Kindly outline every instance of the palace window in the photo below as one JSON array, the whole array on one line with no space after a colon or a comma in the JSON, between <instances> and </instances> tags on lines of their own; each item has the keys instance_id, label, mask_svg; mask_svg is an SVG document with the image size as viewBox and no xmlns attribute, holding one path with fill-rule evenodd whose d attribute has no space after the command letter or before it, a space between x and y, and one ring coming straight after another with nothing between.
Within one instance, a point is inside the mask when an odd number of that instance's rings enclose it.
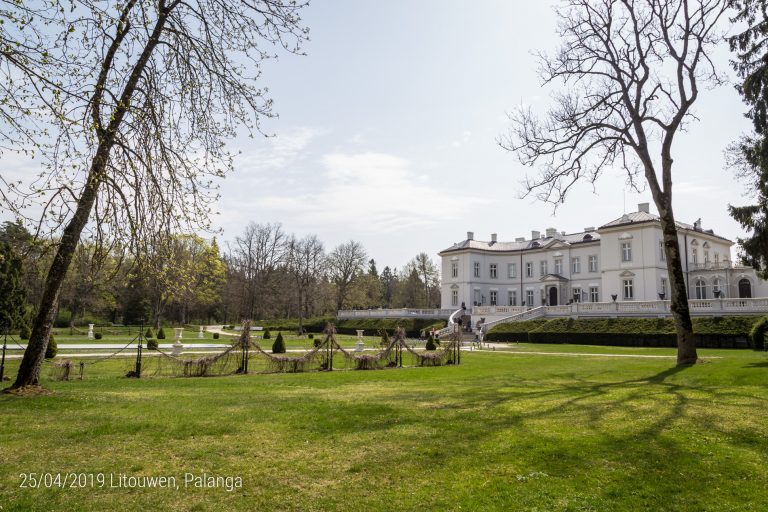
<instances>
[{"instance_id":1,"label":"palace window","mask_svg":"<svg viewBox=\"0 0 768 512\"><path fill-rule=\"evenodd\" d=\"M527 290L526 295L526 303L528 306L535 307L534 300L534 291L532 290Z\"/></svg>"},{"instance_id":2,"label":"palace window","mask_svg":"<svg viewBox=\"0 0 768 512\"><path fill-rule=\"evenodd\" d=\"M621 262L632 262L632 245L630 241L626 241L621 243Z\"/></svg>"},{"instance_id":3,"label":"palace window","mask_svg":"<svg viewBox=\"0 0 768 512\"><path fill-rule=\"evenodd\" d=\"M531 262L527 262L526 265L526 277L533 277L533 263Z\"/></svg>"},{"instance_id":4,"label":"palace window","mask_svg":"<svg viewBox=\"0 0 768 512\"><path fill-rule=\"evenodd\" d=\"M692 248L692 262L695 266L698 262L698 255L697 248Z\"/></svg>"},{"instance_id":5,"label":"palace window","mask_svg":"<svg viewBox=\"0 0 768 512\"><path fill-rule=\"evenodd\" d=\"M633 281L632 279L623 279L623 296L624 300L631 300L634 298Z\"/></svg>"},{"instance_id":6,"label":"palace window","mask_svg":"<svg viewBox=\"0 0 768 512\"><path fill-rule=\"evenodd\" d=\"M540 262L540 276L542 277L546 275L547 273L547 261L545 260Z\"/></svg>"},{"instance_id":7,"label":"palace window","mask_svg":"<svg viewBox=\"0 0 768 512\"><path fill-rule=\"evenodd\" d=\"M599 302L599 291L598 287L590 287L590 301L593 302Z\"/></svg>"},{"instance_id":8,"label":"palace window","mask_svg":"<svg viewBox=\"0 0 768 512\"><path fill-rule=\"evenodd\" d=\"M474 277L479 278L480 276L480 263L478 262L474 262Z\"/></svg>"},{"instance_id":9,"label":"palace window","mask_svg":"<svg viewBox=\"0 0 768 512\"><path fill-rule=\"evenodd\" d=\"M511 278L515 278L516 276L516 264L514 263L509 263L508 266L508 277Z\"/></svg>"},{"instance_id":10,"label":"palace window","mask_svg":"<svg viewBox=\"0 0 768 512\"><path fill-rule=\"evenodd\" d=\"M574 287L572 293L573 297L573 301L577 303L581 302L582 294L582 289L579 287Z\"/></svg>"},{"instance_id":11,"label":"palace window","mask_svg":"<svg viewBox=\"0 0 768 512\"><path fill-rule=\"evenodd\" d=\"M715 265L718 265L719 263L720 257L719 253L715 252L714 255L714 261Z\"/></svg>"},{"instance_id":12,"label":"palace window","mask_svg":"<svg viewBox=\"0 0 768 512\"><path fill-rule=\"evenodd\" d=\"M666 255L665 251L664 242L665 241L661 240L659 242L659 253L660 261L664 262L666 259Z\"/></svg>"},{"instance_id":13,"label":"palace window","mask_svg":"<svg viewBox=\"0 0 768 512\"><path fill-rule=\"evenodd\" d=\"M558 274L562 274L563 270L562 269L562 259L559 258L554 260L554 265L555 273Z\"/></svg>"},{"instance_id":14,"label":"palace window","mask_svg":"<svg viewBox=\"0 0 768 512\"><path fill-rule=\"evenodd\" d=\"M517 297L516 290L508 290L508 306L516 306L517 304Z\"/></svg>"},{"instance_id":15,"label":"palace window","mask_svg":"<svg viewBox=\"0 0 768 512\"><path fill-rule=\"evenodd\" d=\"M489 267L489 274L490 278L495 279L497 278L497 264L490 264Z\"/></svg>"},{"instance_id":16,"label":"palace window","mask_svg":"<svg viewBox=\"0 0 768 512\"><path fill-rule=\"evenodd\" d=\"M454 306L458 306L458 290L452 290L452 305Z\"/></svg>"},{"instance_id":17,"label":"palace window","mask_svg":"<svg viewBox=\"0 0 768 512\"><path fill-rule=\"evenodd\" d=\"M497 304L497 294L498 292L494 290L491 290L490 293L490 305L492 306L496 306Z\"/></svg>"},{"instance_id":18,"label":"palace window","mask_svg":"<svg viewBox=\"0 0 768 512\"><path fill-rule=\"evenodd\" d=\"M453 278L457 278L458 276L458 262L455 262L455 261L451 263L451 274Z\"/></svg>"},{"instance_id":19,"label":"palace window","mask_svg":"<svg viewBox=\"0 0 768 512\"><path fill-rule=\"evenodd\" d=\"M665 298L670 298L667 294L667 278L661 276L660 281L660 293L664 294Z\"/></svg>"},{"instance_id":20,"label":"palace window","mask_svg":"<svg viewBox=\"0 0 768 512\"><path fill-rule=\"evenodd\" d=\"M581 272L580 271L580 257L576 257L572 258L572 273L576 274Z\"/></svg>"},{"instance_id":21,"label":"palace window","mask_svg":"<svg viewBox=\"0 0 768 512\"><path fill-rule=\"evenodd\" d=\"M709 251L704 250L704 263L707 264L709 263Z\"/></svg>"},{"instance_id":22,"label":"palace window","mask_svg":"<svg viewBox=\"0 0 768 512\"><path fill-rule=\"evenodd\" d=\"M721 282L719 278L717 278L713 280L712 288L713 290L713 295L717 292L721 292Z\"/></svg>"},{"instance_id":23,"label":"palace window","mask_svg":"<svg viewBox=\"0 0 768 512\"><path fill-rule=\"evenodd\" d=\"M706 285L705 281L701 279L697 279L695 286L695 293L697 299L707 299L706 292Z\"/></svg>"},{"instance_id":24,"label":"palace window","mask_svg":"<svg viewBox=\"0 0 768 512\"><path fill-rule=\"evenodd\" d=\"M596 255L591 255L588 260L589 272L598 272L598 256Z\"/></svg>"}]
</instances>

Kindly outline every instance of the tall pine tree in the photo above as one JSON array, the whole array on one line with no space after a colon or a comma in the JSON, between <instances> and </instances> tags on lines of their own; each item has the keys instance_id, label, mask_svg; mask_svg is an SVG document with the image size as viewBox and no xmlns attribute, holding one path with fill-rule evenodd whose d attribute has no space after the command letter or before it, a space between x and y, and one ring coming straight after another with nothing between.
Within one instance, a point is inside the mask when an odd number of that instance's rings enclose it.
<instances>
[{"instance_id":1,"label":"tall pine tree","mask_svg":"<svg viewBox=\"0 0 768 512\"><path fill-rule=\"evenodd\" d=\"M0 334L5 332L5 329L11 330L15 328L20 328L23 321L24 313L25 293L21 282L22 266L22 261L9 244L3 241L0 245Z\"/></svg>"},{"instance_id":2,"label":"tall pine tree","mask_svg":"<svg viewBox=\"0 0 768 512\"><path fill-rule=\"evenodd\" d=\"M738 75L743 81L736 87L749 109L746 115L752 121L754 133L744 136L730 147L731 164L736 167L738 175L745 180L756 200L755 204L740 206L729 205L729 212L748 233L748 237L737 240L743 249L742 257L743 263L753 266L763 278L768 278L768 13L768 0L735 0L732 5L738 11L733 21L747 24L746 30L730 38L730 46L736 57L733 64Z\"/></svg>"}]
</instances>

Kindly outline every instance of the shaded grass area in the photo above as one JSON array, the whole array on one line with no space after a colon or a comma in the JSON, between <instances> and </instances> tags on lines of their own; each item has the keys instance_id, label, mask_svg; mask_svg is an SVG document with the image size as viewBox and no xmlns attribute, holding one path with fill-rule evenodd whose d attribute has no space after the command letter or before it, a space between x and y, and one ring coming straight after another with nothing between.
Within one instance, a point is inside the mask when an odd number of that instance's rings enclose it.
<instances>
[{"instance_id":1,"label":"shaded grass area","mask_svg":"<svg viewBox=\"0 0 768 512\"><path fill-rule=\"evenodd\" d=\"M56 395L21 399L0 394L0 506L14 510L222 510L633 510L762 510L768 497L768 390L764 381L768 365L765 354L744 351L702 350L700 355L722 357L687 369L674 368L672 361L653 359L564 358L519 354L465 353L459 367L190 379L121 380L117 366L107 362L83 382L45 383ZM186 472L243 476L244 487L231 493L220 489L147 490L111 489L19 490L20 471L125 473L135 475L182 475ZM557 352L571 349L566 345L556 345Z\"/></svg>"}]
</instances>

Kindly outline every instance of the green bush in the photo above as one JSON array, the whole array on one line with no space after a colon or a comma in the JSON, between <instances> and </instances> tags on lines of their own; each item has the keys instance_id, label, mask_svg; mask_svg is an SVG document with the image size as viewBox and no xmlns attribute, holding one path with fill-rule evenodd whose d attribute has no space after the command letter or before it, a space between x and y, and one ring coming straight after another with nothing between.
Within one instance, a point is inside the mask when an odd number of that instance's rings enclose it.
<instances>
[{"instance_id":1,"label":"green bush","mask_svg":"<svg viewBox=\"0 0 768 512\"><path fill-rule=\"evenodd\" d=\"M315 338L313 343L314 347L320 347L322 344L322 340L319 338L316 339Z\"/></svg>"},{"instance_id":2,"label":"green bush","mask_svg":"<svg viewBox=\"0 0 768 512\"><path fill-rule=\"evenodd\" d=\"M152 338L148 338L146 341L146 348L149 350L158 350L159 345L157 340Z\"/></svg>"},{"instance_id":3,"label":"green bush","mask_svg":"<svg viewBox=\"0 0 768 512\"><path fill-rule=\"evenodd\" d=\"M434 338L433 336L430 336L427 341L425 347L427 351L433 351L437 349Z\"/></svg>"},{"instance_id":4,"label":"green bush","mask_svg":"<svg viewBox=\"0 0 768 512\"><path fill-rule=\"evenodd\" d=\"M101 340L103 338L103 334L100 332L95 332L94 334L94 338L97 340Z\"/></svg>"},{"instance_id":5,"label":"green bush","mask_svg":"<svg viewBox=\"0 0 768 512\"><path fill-rule=\"evenodd\" d=\"M145 332L144 335L144 336L146 339L150 339L155 337L151 327L148 327Z\"/></svg>"},{"instance_id":6,"label":"green bush","mask_svg":"<svg viewBox=\"0 0 768 512\"><path fill-rule=\"evenodd\" d=\"M266 329L264 332L263 336L262 338L266 340L271 338L271 335L269 329Z\"/></svg>"},{"instance_id":7,"label":"green bush","mask_svg":"<svg viewBox=\"0 0 768 512\"><path fill-rule=\"evenodd\" d=\"M213 339L219 339L220 335L218 332L214 332L212 336L213 336Z\"/></svg>"},{"instance_id":8,"label":"green bush","mask_svg":"<svg viewBox=\"0 0 768 512\"><path fill-rule=\"evenodd\" d=\"M272 353L279 354L286 353L286 348L281 332L279 332L272 346Z\"/></svg>"},{"instance_id":9,"label":"green bush","mask_svg":"<svg viewBox=\"0 0 768 512\"><path fill-rule=\"evenodd\" d=\"M166 339L166 336L163 328L161 326L160 328L157 332L157 340Z\"/></svg>"},{"instance_id":10,"label":"green bush","mask_svg":"<svg viewBox=\"0 0 768 512\"><path fill-rule=\"evenodd\" d=\"M753 325L749 333L749 337L750 347L756 350L763 350L768 349L768 345L766 345L766 335L768 335L768 317L763 317Z\"/></svg>"},{"instance_id":11,"label":"green bush","mask_svg":"<svg viewBox=\"0 0 768 512\"><path fill-rule=\"evenodd\" d=\"M313 333L309 333L308 335L308 339L314 339L314 335Z\"/></svg>"},{"instance_id":12,"label":"green bush","mask_svg":"<svg viewBox=\"0 0 768 512\"><path fill-rule=\"evenodd\" d=\"M20 339L24 340L28 340L30 337L31 333L31 329L27 325L23 325L20 329L19 334Z\"/></svg>"},{"instance_id":13,"label":"green bush","mask_svg":"<svg viewBox=\"0 0 768 512\"><path fill-rule=\"evenodd\" d=\"M48 343L44 357L47 359L51 359L55 357L58 351L57 344L53 335L51 333Z\"/></svg>"}]
</instances>

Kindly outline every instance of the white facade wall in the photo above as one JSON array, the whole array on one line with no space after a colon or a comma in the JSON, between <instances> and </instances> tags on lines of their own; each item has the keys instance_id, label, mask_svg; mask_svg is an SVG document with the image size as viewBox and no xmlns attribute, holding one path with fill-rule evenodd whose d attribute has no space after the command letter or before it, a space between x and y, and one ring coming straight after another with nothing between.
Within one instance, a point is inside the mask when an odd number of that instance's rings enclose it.
<instances>
[{"instance_id":1,"label":"white facade wall","mask_svg":"<svg viewBox=\"0 0 768 512\"><path fill-rule=\"evenodd\" d=\"M469 241L440 253L442 260L442 308L449 309L461 306L509 306L509 293L513 292L515 306L537 307L542 305L565 304L574 299L574 290L581 290L580 302L610 302L615 294L617 301L639 301L658 300L662 291L667 300L670 296L670 287L665 258L661 246L663 235L659 222L642 221L621 223L622 218L592 233L594 241L583 241L584 233L554 236L499 246L494 243ZM750 297L768 297L768 282L758 279L752 268L733 267L730 257L732 242L702 230L681 228L678 231L689 298L714 298L714 289L719 288L723 298L739 298L745 291L738 286L741 280L749 281ZM622 244L630 244L632 257L624 261ZM589 256L597 257L597 271L589 271ZM626 295L625 281L631 283L631 297ZM509 265L514 265L514 277L509 276ZM574 272L574 261L579 259L578 272ZM532 275L527 275L527 264L531 264ZM453 263L457 264L457 276L453 275ZM597 298L589 293L597 287ZM533 241L538 242L542 247L531 247ZM499 249L514 244L516 249ZM479 265L479 275L475 275L475 264ZM496 275L492 276L492 265L496 265ZM559 259L562 266L557 268Z\"/></svg>"}]
</instances>

